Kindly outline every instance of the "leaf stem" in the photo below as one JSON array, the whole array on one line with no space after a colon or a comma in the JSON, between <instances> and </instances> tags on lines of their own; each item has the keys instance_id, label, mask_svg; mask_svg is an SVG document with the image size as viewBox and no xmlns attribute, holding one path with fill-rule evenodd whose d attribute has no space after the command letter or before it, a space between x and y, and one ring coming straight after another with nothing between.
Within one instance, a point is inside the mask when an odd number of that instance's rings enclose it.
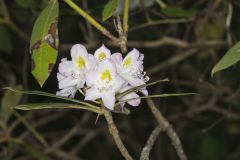
<instances>
[{"instance_id":1,"label":"leaf stem","mask_svg":"<svg viewBox=\"0 0 240 160\"><path fill-rule=\"evenodd\" d=\"M113 35L104 27L91 16L87 13L81 8L75 4L72 0L64 0L65 2L66 3L73 9L78 13L90 23L96 28L100 31L101 31L103 35L107 36L109 38L113 41L118 42L118 38L117 38Z\"/></svg>"}]
</instances>

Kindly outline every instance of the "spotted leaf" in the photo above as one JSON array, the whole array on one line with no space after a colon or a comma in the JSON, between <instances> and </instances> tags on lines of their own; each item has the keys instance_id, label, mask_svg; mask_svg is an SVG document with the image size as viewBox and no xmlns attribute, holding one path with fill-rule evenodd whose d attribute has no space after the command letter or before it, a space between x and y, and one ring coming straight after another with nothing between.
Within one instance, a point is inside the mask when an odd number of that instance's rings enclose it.
<instances>
[{"instance_id":1,"label":"spotted leaf","mask_svg":"<svg viewBox=\"0 0 240 160\"><path fill-rule=\"evenodd\" d=\"M49 76L51 72L53 67L56 62L58 51L59 42L58 37L58 27L57 29L58 22L59 8L59 4L57 0L51 0L48 5L41 13L37 19L34 25L31 37L30 44L30 51L32 55L32 73L35 78L42 87L43 85Z\"/></svg>"}]
</instances>

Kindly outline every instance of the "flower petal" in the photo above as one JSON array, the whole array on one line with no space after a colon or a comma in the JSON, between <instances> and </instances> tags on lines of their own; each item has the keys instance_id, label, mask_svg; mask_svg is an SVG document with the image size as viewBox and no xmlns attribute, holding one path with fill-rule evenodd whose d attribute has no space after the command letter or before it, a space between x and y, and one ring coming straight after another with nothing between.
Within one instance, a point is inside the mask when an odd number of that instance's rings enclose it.
<instances>
[{"instance_id":1,"label":"flower petal","mask_svg":"<svg viewBox=\"0 0 240 160\"><path fill-rule=\"evenodd\" d=\"M71 51L71 56L73 61L75 62L79 56L82 56L83 58L87 58L88 54L87 50L86 49L83 45L79 44L76 44L72 46Z\"/></svg>"},{"instance_id":2,"label":"flower petal","mask_svg":"<svg viewBox=\"0 0 240 160\"><path fill-rule=\"evenodd\" d=\"M74 98L75 95L77 90L75 87L68 87L70 88L65 88L61 90L56 92L56 95L66 97Z\"/></svg>"},{"instance_id":3,"label":"flower petal","mask_svg":"<svg viewBox=\"0 0 240 160\"><path fill-rule=\"evenodd\" d=\"M140 91L143 95L148 96L148 90L145 88L141 89Z\"/></svg>"},{"instance_id":4,"label":"flower petal","mask_svg":"<svg viewBox=\"0 0 240 160\"><path fill-rule=\"evenodd\" d=\"M126 95L121 98L121 101L132 99L133 99L134 100L127 101L128 104L132 106L138 106L140 104L141 100L141 99L137 97L139 97L140 96L135 93L137 92L132 92ZM132 88L131 86L125 86L121 89L120 93ZM132 98L138 98L138 99L134 99ZM125 104L123 103L122 103L123 105Z\"/></svg>"},{"instance_id":5,"label":"flower petal","mask_svg":"<svg viewBox=\"0 0 240 160\"><path fill-rule=\"evenodd\" d=\"M111 110L115 109L114 108L115 102L115 93L109 92L107 93L106 93L102 95L102 99L104 106Z\"/></svg>"},{"instance_id":6,"label":"flower petal","mask_svg":"<svg viewBox=\"0 0 240 160\"><path fill-rule=\"evenodd\" d=\"M60 81L59 82L58 87L59 85L59 89L61 89L71 87L76 85L80 83L81 83L82 79L76 79L69 76L70 77L67 77L63 79Z\"/></svg>"},{"instance_id":7,"label":"flower petal","mask_svg":"<svg viewBox=\"0 0 240 160\"><path fill-rule=\"evenodd\" d=\"M99 60L104 60L110 58L111 54L110 50L109 49L104 46L106 45L103 45L95 51L94 56Z\"/></svg>"},{"instance_id":8,"label":"flower petal","mask_svg":"<svg viewBox=\"0 0 240 160\"><path fill-rule=\"evenodd\" d=\"M121 64L123 60L122 54L120 53L115 53L110 56L112 57L110 57L112 61L116 64Z\"/></svg>"},{"instance_id":9,"label":"flower petal","mask_svg":"<svg viewBox=\"0 0 240 160\"><path fill-rule=\"evenodd\" d=\"M74 65L72 61L69 61L65 58L64 57L61 61L61 63L60 63L58 68L60 73L64 73L62 74L67 75L65 74L69 75L70 74L73 69L74 71Z\"/></svg>"},{"instance_id":10,"label":"flower petal","mask_svg":"<svg viewBox=\"0 0 240 160\"><path fill-rule=\"evenodd\" d=\"M124 80L124 79L117 75L115 81L113 88L113 90L117 92L118 91L125 85L128 83Z\"/></svg>"},{"instance_id":11,"label":"flower petal","mask_svg":"<svg viewBox=\"0 0 240 160\"><path fill-rule=\"evenodd\" d=\"M144 80L139 78L135 78L130 76L125 76L124 78L128 81L130 85L135 87L138 86L145 84Z\"/></svg>"},{"instance_id":12,"label":"flower petal","mask_svg":"<svg viewBox=\"0 0 240 160\"><path fill-rule=\"evenodd\" d=\"M95 84L97 79L98 74L96 73L98 72L88 72L86 75L86 82L87 86L91 86Z\"/></svg>"},{"instance_id":13,"label":"flower petal","mask_svg":"<svg viewBox=\"0 0 240 160\"><path fill-rule=\"evenodd\" d=\"M100 94L96 88L91 88L87 90L86 91L85 96L85 100L89 100L93 101L101 97L101 92Z\"/></svg>"},{"instance_id":14,"label":"flower petal","mask_svg":"<svg viewBox=\"0 0 240 160\"><path fill-rule=\"evenodd\" d=\"M141 102L140 98L137 97L140 97L134 92L132 92L123 97L122 98L121 100L129 100L129 101L127 101L128 104L132 106L139 106L140 102ZM134 99L132 98L136 98L138 99ZM128 99L132 99L134 100L130 100Z\"/></svg>"}]
</instances>

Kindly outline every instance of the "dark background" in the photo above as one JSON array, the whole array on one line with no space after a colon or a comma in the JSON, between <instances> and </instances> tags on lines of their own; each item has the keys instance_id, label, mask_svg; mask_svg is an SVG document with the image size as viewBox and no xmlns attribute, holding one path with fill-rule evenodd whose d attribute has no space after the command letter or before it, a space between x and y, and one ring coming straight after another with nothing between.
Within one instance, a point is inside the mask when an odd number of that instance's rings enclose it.
<instances>
[{"instance_id":1,"label":"dark background","mask_svg":"<svg viewBox=\"0 0 240 160\"><path fill-rule=\"evenodd\" d=\"M170 13L160 7L156 1L143 0L131 7L129 18L130 29L128 39L128 49L137 48L145 55L144 63L145 69L151 81L167 78L171 79L169 83L163 83L149 88L149 94L191 92L199 93L201 96L191 96L164 98L158 98L154 99L160 111L170 122L180 138L184 149L190 160L240 160L240 127L239 123L240 117L240 92L239 88L240 82L240 68L238 64L211 77L211 69L234 43L240 39L240 19L240 1L214 0L164 0L168 7L176 6L184 11L175 10ZM12 114L8 120L1 118L0 137L0 159L6 160L57 159L73 160L77 159L94 160L104 160L123 159L117 149L111 136L108 131L107 124L102 116L95 125L97 114L87 111L67 109L60 110L18 111L48 142L47 146L42 145L30 131ZM58 90L56 76L58 64L63 57L70 57L69 50L72 45L78 43L84 44L92 54L101 44L105 44L113 53L121 50L113 44L97 30L88 24L85 20L62 1L60 1L60 14L59 28L60 46L58 60L51 75L41 89L31 74L31 60L29 50L29 41L34 21L48 2L47 0L5 0L11 20L18 28L17 30L7 24L0 23L0 88L19 85L28 90L39 90L54 93ZM157 125L144 100L139 107L129 107L131 115L112 114L124 142L132 155L137 159L151 132ZM157 160L174 160L179 159L169 139L163 132L158 138L150 155L150 159ZM114 17L105 22L100 21L103 8L107 1L97 1L78 0L74 1L110 30L117 36L113 21ZM49 102L51 99L33 96L24 96L19 103L36 102ZM1 89L2 109L6 101L6 91ZM227 15L232 16L230 29L226 27L226 19ZM173 21L165 24L152 24L162 20ZM8 101L14 101L14 96L8 94ZM177 19L185 19L185 23L176 23ZM229 14L229 4L233 9L233 15ZM149 24L147 26L137 29L140 24ZM3 12L0 8L0 17L3 17ZM17 142L18 138L24 142Z\"/></svg>"}]
</instances>

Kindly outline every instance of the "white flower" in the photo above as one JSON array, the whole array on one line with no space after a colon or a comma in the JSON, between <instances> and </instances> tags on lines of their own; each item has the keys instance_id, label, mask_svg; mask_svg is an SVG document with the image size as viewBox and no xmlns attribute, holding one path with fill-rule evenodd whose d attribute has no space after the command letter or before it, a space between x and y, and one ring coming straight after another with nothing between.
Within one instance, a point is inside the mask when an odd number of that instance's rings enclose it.
<instances>
[{"instance_id":1,"label":"white flower","mask_svg":"<svg viewBox=\"0 0 240 160\"><path fill-rule=\"evenodd\" d=\"M83 74L87 73L89 71L93 68L95 63L95 59L92 54L88 54L87 50L86 49L83 45L79 44L74 45L71 49L71 54L72 60L74 64L78 71L79 71Z\"/></svg>"},{"instance_id":2,"label":"white flower","mask_svg":"<svg viewBox=\"0 0 240 160\"><path fill-rule=\"evenodd\" d=\"M75 95L77 91L77 88L75 87L68 87L70 88L65 88L61 90L56 92L56 95L66 97L74 98Z\"/></svg>"},{"instance_id":3,"label":"white flower","mask_svg":"<svg viewBox=\"0 0 240 160\"><path fill-rule=\"evenodd\" d=\"M126 95L120 98L120 101L123 101L128 100L130 101L125 102L132 106L139 106L139 105L141 101L139 97L140 96L135 93L137 92L132 91L134 92L129 93ZM120 94L121 93L127 90L133 88L130 86L126 86L124 87L120 90ZM125 104L125 103L121 103L122 108ZM128 99L133 99L131 100Z\"/></svg>"},{"instance_id":4,"label":"white flower","mask_svg":"<svg viewBox=\"0 0 240 160\"><path fill-rule=\"evenodd\" d=\"M125 82L116 72L115 64L109 59L108 59L100 61L98 67L95 71L89 72L86 76L87 79L86 84L91 88L87 90L86 89L85 100L89 100L93 101L99 98L101 98L104 105L106 107L112 110L114 109L115 101L115 95L122 87Z\"/></svg>"},{"instance_id":5,"label":"white flower","mask_svg":"<svg viewBox=\"0 0 240 160\"><path fill-rule=\"evenodd\" d=\"M62 59L60 64L59 65L59 72L57 73L57 77L59 84L59 89L63 89L61 91L57 92L58 95L65 96L69 96L74 97L75 94L78 89L83 88L86 81L86 73L90 71L94 65L95 61L95 58L90 53L89 55L85 47L79 44L75 44L71 49L71 53L72 61L68 61L66 58Z\"/></svg>"},{"instance_id":6,"label":"white flower","mask_svg":"<svg viewBox=\"0 0 240 160\"><path fill-rule=\"evenodd\" d=\"M109 49L104 46L106 45L103 45L95 51L94 56L98 61L100 61L110 58L111 54L110 50Z\"/></svg>"},{"instance_id":7,"label":"white flower","mask_svg":"<svg viewBox=\"0 0 240 160\"><path fill-rule=\"evenodd\" d=\"M121 77L123 77L130 85L134 87L137 86L144 85L147 80L148 82L148 77L143 77L145 76L145 72L143 72L143 63L144 55L139 53L139 52L137 49L133 49L132 51L128 53L124 59L123 59L121 54L120 53L116 53L111 56L111 59L116 63L117 71ZM140 90L144 95L148 95L148 93L146 89L144 88Z\"/></svg>"}]
</instances>

